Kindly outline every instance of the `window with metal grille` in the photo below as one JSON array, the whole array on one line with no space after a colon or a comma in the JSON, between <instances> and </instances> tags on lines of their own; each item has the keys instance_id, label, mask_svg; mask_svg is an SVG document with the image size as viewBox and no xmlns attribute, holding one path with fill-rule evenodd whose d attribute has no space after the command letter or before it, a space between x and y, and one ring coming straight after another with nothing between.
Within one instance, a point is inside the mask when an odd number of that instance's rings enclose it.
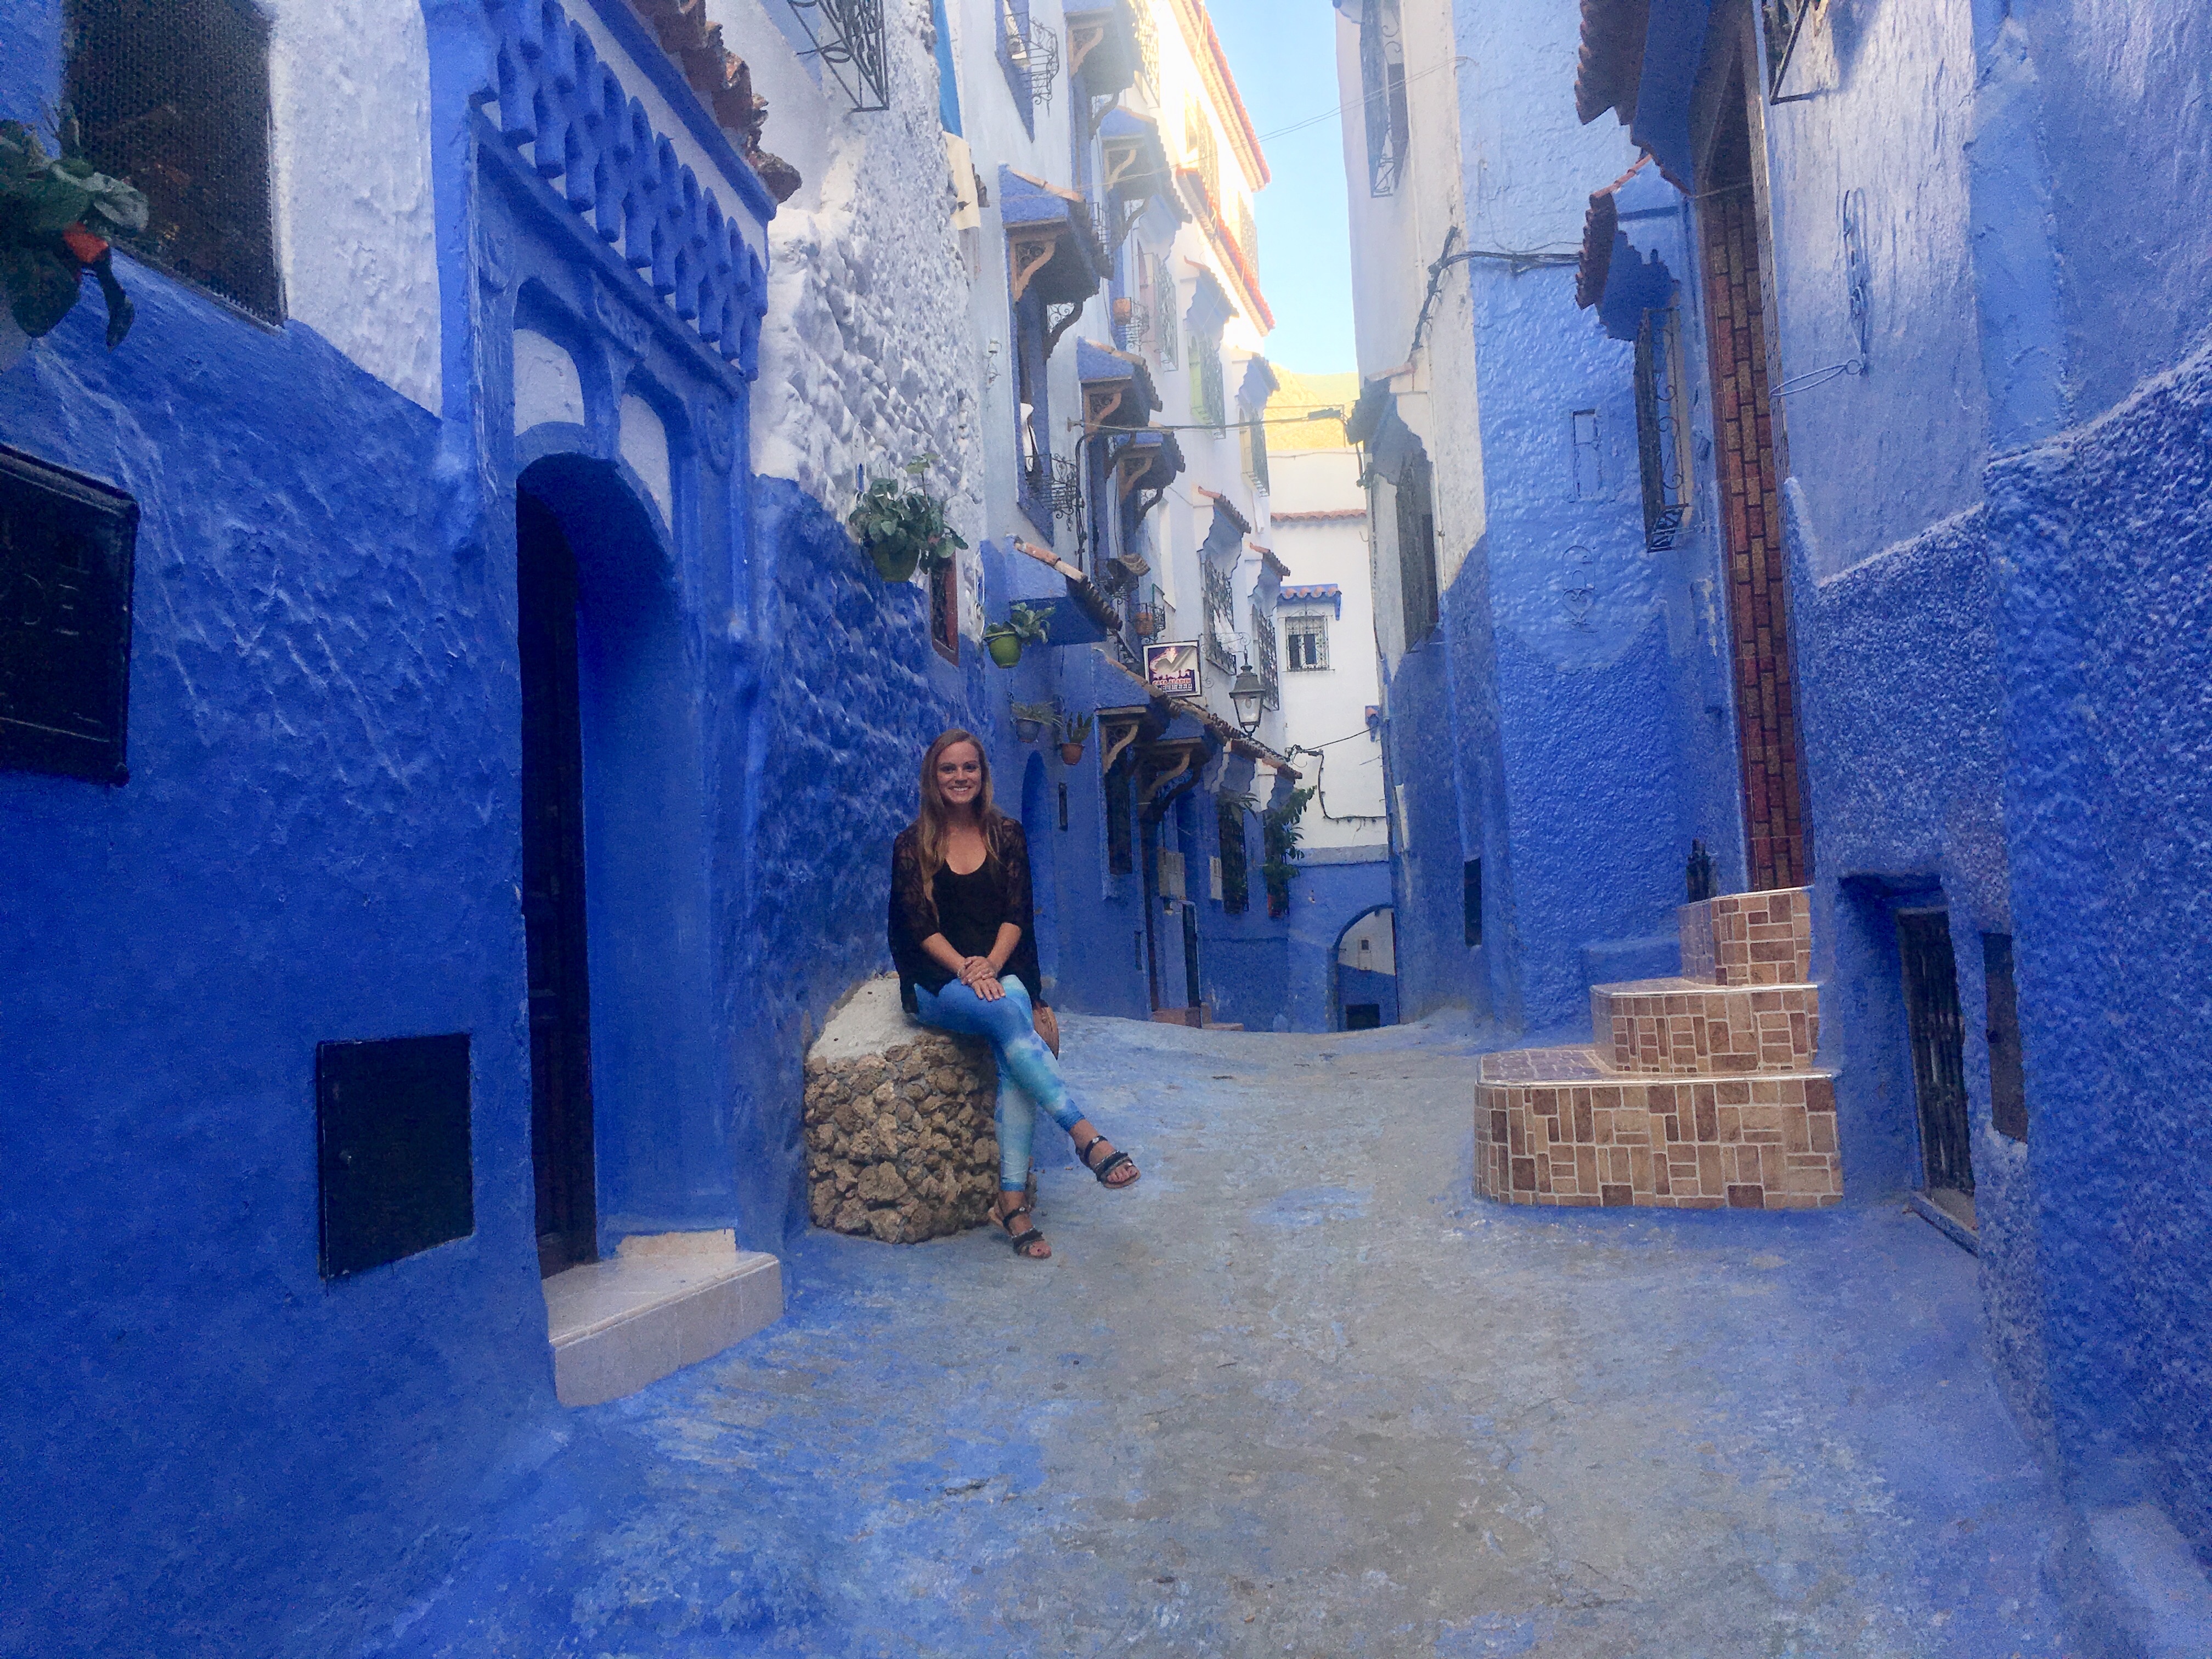
<instances>
[{"instance_id":1,"label":"window with metal grille","mask_svg":"<svg viewBox=\"0 0 2212 1659\"><path fill-rule=\"evenodd\" d=\"M1274 625L1272 617L1263 613L1255 603L1249 611L1255 666L1263 688L1263 708L1270 712L1280 709L1280 689L1279 661Z\"/></svg>"},{"instance_id":2,"label":"window with metal grille","mask_svg":"<svg viewBox=\"0 0 2212 1659\"><path fill-rule=\"evenodd\" d=\"M1130 9L1133 30L1139 52L1141 71L1148 85L1157 92L1160 84L1158 31L1148 7L1140 3Z\"/></svg>"},{"instance_id":3,"label":"window with metal grille","mask_svg":"<svg viewBox=\"0 0 2212 1659\"><path fill-rule=\"evenodd\" d=\"M1152 312L1153 342L1159 363L1164 368L1176 368L1180 356L1180 313L1177 286L1165 257L1155 255L1151 264L1151 305Z\"/></svg>"},{"instance_id":4,"label":"window with metal grille","mask_svg":"<svg viewBox=\"0 0 2212 1659\"><path fill-rule=\"evenodd\" d=\"M930 634L933 647L950 662L959 663L959 578L957 557L928 577L930 599Z\"/></svg>"},{"instance_id":5,"label":"window with metal grille","mask_svg":"<svg viewBox=\"0 0 2212 1659\"><path fill-rule=\"evenodd\" d=\"M1256 278L1258 262L1257 227L1249 199L1239 202L1237 240L1243 257L1251 272Z\"/></svg>"},{"instance_id":6,"label":"window with metal grille","mask_svg":"<svg viewBox=\"0 0 2212 1659\"><path fill-rule=\"evenodd\" d=\"M1397 187L1409 143L1410 121L1399 0L1364 0L1360 32L1360 53L1365 130L1371 194L1379 197L1392 194Z\"/></svg>"},{"instance_id":7,"label":"window with metal grille","mask_svg":"<svg viewBox=\"0 0 2212 1659\"><path fill-rule=\"evenodd\" d=\"M1000 22L997 55L1028 134L1034 137L1036 109L1040 104L1048 107L1053 83L1060 66L1058 33L1032 15L1030 0L997 0Z\"/></svg>"},{"instance_id":8,"label":"window with metal grille","mask_svg":"<svg viewBox=\"0 0 2212 1659\"><path fill-rule=\"evenodd\" d=\"M1225 798L1217 801L1217 823L1222 888L1222 902L1228 914L1243 914L1249 908L1249 856L1246 837L1246 813L1242 803Z\"/></svg>"},{"instance_id":9,"label":"window with metal grille","mask_svg":"<svg viewBox=\"0 0 2212 1659\"><path fill-rule=\"evenodd\" d=\"M1187 100L1185 118L1186 145L1215 211L1219 212L1221 202L1218 143L1211 119L1203 105L1195 98Z\"/></svg>"},{"instance_id":10,"label":"window with metal grille","mask_svg":"<svg viewBox=\"0 0 2212 1659\"><path fill-rule=\"evenodd\" d=\"M1018 503L1046 545L1054 541L1053 464L1046 367L1048 324L1047 302L1034 286L1012 305L1015 363Z\"/></svg>"},{"instance_id":11,"label":"window with metal grille","mask_svg":"<svg viewBox=\"0 0 2212 1659\"><path fill-rule=\"evenodd\" d=\"M282 321L283 304L273 235L268 22L246 0L68 0L64 97L81 125L86 157L102 173L131 179L147 197L151 212L146 231L124 240L130 252L221 296L264 321Z\"/></svg>"},{"instance_id":12,"label":"window with metal grille","mask_svg":"<svg viewBox=\"0 0 2212 1659\"><path fill-rule=\"evenodd\" d=\"M1217 433L1226 432L1225 400L1220 337L1217 334L1193 338L1190 343L1192 374L1192 417L1194 423L1212 428Z\"/></svg>"},{"instance_id":13,"label":"window with metal grille","mask_svg":"<svg viewBox=\"0 0 2212 1659\"><path fill-rule=\"evenodd\" d=\"M1203 643L1206 661L1225 673L1233 674L1237 667L1233 617L1233 586L1229 571L1216 562L1201 558L1201 570L1205 629Z\"/></svg>"},{"instance_id":14,"label":"window with metal grille","mask_svg":"<svg viewBox=\"0 0 2212 1659\"><path fill-rule=\"evenodd\" d=\"M1306 614L1287 617L1284 624L1288 669L1291 672L1322 671L1329 668L1327 617L1320 614Z\"/></svg>"},{"instance_id":15,"label":"window with metal grille","mask_svg":"<svg viewBox=\"0 0 2212 1659\"><path fill-rule=\"evenodd\" d=\"M1395 495L1399 562L1406 646L1407 649L1428 637L1438 626L1439 611L1431 464L1424 453L1408 457L1396 483Z\"/></svg>"},{"instance_id":16,"label":"window with metal grille","mask_svg":"<svg viewBox=\"0 0 2212 1659\"><path fill-rule=\"evenodd\" d=\"M1639 462L1648 550L1670 550L1691 514L1691 473L1686 463L1688 442L1686 399L1680 392L1682 383L1677 310L1668 307L1644 312L1636 346L1636 396Z\"/></svg>"},{"instance_id":17,"label":"window with metal grille","mask_svg":"<svg viewBox=\"0 0 2212 1659\"><path fill-rule=\"evenodd\" d=\"M1249 412L1240 431L1245 473L1260 493L1270 493L1269 461L1265 426L1264 410Z\"/></svg>"}]
</instances>

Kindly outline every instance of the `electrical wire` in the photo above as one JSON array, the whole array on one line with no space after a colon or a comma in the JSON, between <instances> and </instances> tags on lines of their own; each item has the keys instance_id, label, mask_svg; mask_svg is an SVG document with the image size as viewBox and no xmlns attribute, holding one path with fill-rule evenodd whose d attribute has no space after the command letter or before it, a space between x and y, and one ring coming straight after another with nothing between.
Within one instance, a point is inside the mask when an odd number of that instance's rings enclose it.
<instances>
[{"instance_id":1,"label":"electrical wire","mask_svg":"<svg viewBox=\"0 0 2212 1659\"><path fill-rule=\"evenodd\" d=\"M1355 107L1364 109L1370 104L1382 101L1388 94L1388 89L1378 89L1376 93L1358 100L1342 103L1333 108L1259 136L1259 141L1263 144L1343 116ZM1401 84L1406 85L1474 61L1468 57L1459 56L1407 76Z\"/></svg>"}]
</instances>

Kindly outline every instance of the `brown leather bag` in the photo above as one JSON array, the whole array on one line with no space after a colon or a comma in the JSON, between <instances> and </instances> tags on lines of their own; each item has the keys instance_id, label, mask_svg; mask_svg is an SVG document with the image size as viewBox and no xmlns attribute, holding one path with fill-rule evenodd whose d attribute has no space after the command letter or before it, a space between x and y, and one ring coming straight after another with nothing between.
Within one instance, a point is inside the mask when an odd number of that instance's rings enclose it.
<instances>
[{"instance_id":1,"label":"brown leather bag","mask_svg":"<svg viewBox=\"0 0 2212 1659\"><path fill-rule=\"evenodd\" d=\"M1036 1005L1033 1008L1033 1025L1037 1036L1057 1059L1060 1048L1060 1035L1056 1016L1051 1007Z\"/></svg>"}]
</instances>

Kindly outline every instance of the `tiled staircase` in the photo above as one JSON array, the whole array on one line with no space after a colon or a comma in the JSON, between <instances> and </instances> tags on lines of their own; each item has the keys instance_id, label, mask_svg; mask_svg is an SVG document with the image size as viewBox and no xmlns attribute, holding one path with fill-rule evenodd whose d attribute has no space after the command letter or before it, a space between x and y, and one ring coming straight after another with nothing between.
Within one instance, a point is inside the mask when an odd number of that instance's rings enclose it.
<instances>
[{"instance_id":1,"label":"tiled staircase","mask_svg":"<svg viewBox=\"0 0 2212 1659\"><path fill-rule=\"evenodd\" d=\"M1817 1070L1819 988L1809 981L1812 935L1808 889L1718 896L1679 910L1682 976L1593 988L1591 1048L1519 1049L1484 1058L1476 1102L1475 1190L1499 1201L1536 1205L1777 1209L1834 1206L1843 1195L1832 1074Z\"/></svg>"}]
</instances>

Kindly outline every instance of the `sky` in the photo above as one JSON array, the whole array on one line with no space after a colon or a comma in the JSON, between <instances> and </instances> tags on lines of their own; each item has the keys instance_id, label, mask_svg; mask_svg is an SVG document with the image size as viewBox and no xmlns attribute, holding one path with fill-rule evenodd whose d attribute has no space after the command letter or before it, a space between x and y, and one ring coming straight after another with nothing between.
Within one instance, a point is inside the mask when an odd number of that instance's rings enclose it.
<instances>
[{"instance_id":1,"label":"sky","mask_svg":"<svg viewBox=\"0 0 2212 1659\"><path fill-rule=\"evenodd\" d=\"M1310 374L1351 372L1356 368L1346 185L1340 121L1332 116L1276 137L1268 136L1334 111L1340 100L1336 76L1336 13L1328 0L1206 0L1208 9L1272 173L1272 181L1254 200L1260 243L1261 288L1278 320L1266 346L1271 362Z\"/></svg>"}]
</instances>

